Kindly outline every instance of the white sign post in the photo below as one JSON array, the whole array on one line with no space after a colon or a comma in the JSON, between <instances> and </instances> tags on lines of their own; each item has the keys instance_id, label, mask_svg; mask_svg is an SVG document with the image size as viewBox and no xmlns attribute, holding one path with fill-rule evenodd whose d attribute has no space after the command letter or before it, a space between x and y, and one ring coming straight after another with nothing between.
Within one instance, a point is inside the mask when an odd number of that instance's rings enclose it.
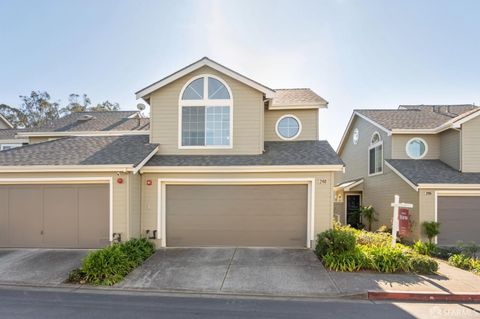
<instances>
[{"instance_id":1,"label":"white sign post","mask_svg":"<svg viewBox=\"0 0 480 319\"><path fill-rule=\"evenodd\" d=\"M395 247L396 243L397 235L398 230L399 232L399 208L413 208L413 204L404 203L400 203L400 199L399 195L395 195L394 197L394 201L395 202L390 205L394 208L393 216L392 231L392 247Z\"/></svg>"}]
</instances>

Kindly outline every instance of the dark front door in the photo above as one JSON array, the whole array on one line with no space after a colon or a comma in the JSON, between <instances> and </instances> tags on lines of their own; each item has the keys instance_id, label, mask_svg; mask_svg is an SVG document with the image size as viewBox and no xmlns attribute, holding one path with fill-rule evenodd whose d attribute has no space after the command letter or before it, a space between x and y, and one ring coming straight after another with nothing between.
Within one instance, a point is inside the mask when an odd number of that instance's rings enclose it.
<instances>
[{"instance_id":1,"label":"dark front door","mask_svg":"<svg viewBox=\"0 0 480 319\"><path fill-rule=\"evenodd\" d=\"M358 225L360 221L360 217L358 212L360 207L360 195L346 195L346 223L352 226L353 227L358 227Z\"/></svg>"}]
</instances>

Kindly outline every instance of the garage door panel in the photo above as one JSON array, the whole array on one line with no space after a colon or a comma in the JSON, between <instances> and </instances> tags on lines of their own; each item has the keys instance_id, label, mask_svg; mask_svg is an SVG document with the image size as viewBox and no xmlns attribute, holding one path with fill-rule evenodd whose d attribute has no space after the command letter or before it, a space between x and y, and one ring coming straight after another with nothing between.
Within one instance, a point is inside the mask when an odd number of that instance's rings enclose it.
<instances>
[{"instance_id":1,"label":"garage door panel","mask_svg":"<svg viewBox=\"0 0 480 319\"><path fill-rule=\"evenodd\" d=\"M77 192L77 188L73 187L57 186L51 186L44 189L44 233L43 244L48 247L54 247L58 248L65 247L75 247L77 244L77 224L78 214L77 209L78 203Z\"/></svg>"},{"instance_id":2,"label":"garage door panel","mask_svg":"<svg viewBox=\"0 0 480 319\"><path fill-rule=\"evenodd\" d=\"M460 241L467 243L473 241L480 244L480 234L479 230L480 222L480 197L476 196L439 196L437 206L437 216L438 220L441 224L440 229L440 233L438 236L438 243L442 245L456 245Z\"/></svg>"},{"instance_id":3,"label":"garage door panel","mask_svg":"<svg viewBox=\"0 0 480 319\"><path fill-rule=\"evenodd\" d=\"M168 246L271 246L302 247L306 246L307 213L308 209L307 198L308 185L168 185L166 193L167 200L166 233Z\"/></svg>"},{"instance_id":4,"label":"garage door panel","mask_svg":"<svg viewBox=\"0 0 480 319\"><path fill-rule=\"evenodd\" d=\"M97 248L102 247L108 244L109 240L108 236L109 232L109 195L108 186L104 185L93 185L89 187L80 187L78 193L78 201L79 199L78 212L79 216L78 220L78 233L79 247L84 247Z\"/></svg>"},{"instance_id":5,"label":"garage door panel","mask_svg":"<svg viewBox=\"0 0 480 319\"><path fill-rule=\"evenodd\" d=\"M41 247L42 243L43 217L42 206L43 208L43 190L40 188L32 186L16 186L9 189L9 242L15 247Z\"/></svg>"}]
</instances>

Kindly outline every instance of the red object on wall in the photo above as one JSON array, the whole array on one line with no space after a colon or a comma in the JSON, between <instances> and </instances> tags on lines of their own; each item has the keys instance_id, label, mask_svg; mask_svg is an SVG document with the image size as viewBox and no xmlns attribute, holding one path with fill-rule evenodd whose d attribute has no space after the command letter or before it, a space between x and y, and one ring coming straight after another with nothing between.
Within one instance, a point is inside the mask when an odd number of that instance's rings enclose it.
<instances>
[{"instance_id":1,"label":"red object on wall","mask_svg":"<svg viewBox=\"0 0 480 319\"><path fill-rule=\"evenodd\" d=\"M399 235L402 236L406 236L409 234L410 230L409 211L409 209L405 208L400 208L399 211Z\"/></svg>"},{"instance_id":2,"label":"red object on wall","mask_svg":"<svg viewBox=\"0 0 480 319\"><path fill-rule=\"evenodd\" d=\"M153 184L152 180L147 180L146 183L149 187L150 186Z\"/></svg>"},{"instance_id":3,"label":"red object on wall","mask_svg":"<svg viewBox=\"0 0 480 319\"><path fill-rule=\"evenodd\" d=\"M123 178L117 178L117 182L118 184L122 184L123 182Z\"/></svg>"}]
</instances>

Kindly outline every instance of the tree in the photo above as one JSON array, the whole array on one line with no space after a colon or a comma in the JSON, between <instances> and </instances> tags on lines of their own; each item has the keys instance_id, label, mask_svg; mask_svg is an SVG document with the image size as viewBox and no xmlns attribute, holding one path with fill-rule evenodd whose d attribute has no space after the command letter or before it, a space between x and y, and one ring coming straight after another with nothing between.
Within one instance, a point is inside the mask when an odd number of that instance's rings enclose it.
<instances>
[{"instance_id":1,"label":"tree","mask_svg":"<svg viewBox=\"0 0 480 319\"><path fill-rule=\"evenodd\" d=\"M359 210L362 221L365 220L367 221L368 225L368 230L371 231L372 227L372 223L375 221L377 221L375 209L370 205L371 206L361 206Z\"/></svg>"},{"instance_id":2,"label":"tree","mask_svg":"<svg viewBox=\"0 0 480 319\"><path fill-rule=\"evenodd\" d=\"M22 103L19 110L23 115L24 119L24 127L34 127L46 125L59 118L60 114L59 107L59 103L51 101L50 95L46 92L36 91L32 91L29 96L20 96Z\"/></svg>"},{"instance_id":3,"label":"tree","mask_svg":"<svg viewBox=\"0 0 480 319\"><path fill-rule=\"evenodd\" d=\"M430 222L426 221L422 223L423 229L424 232L427 236L430 244L432 244L433 238L439 234L440 232L440 223L438 222L432 221Z\"/></svg>"},{"instance_id":4,"label":"tree","mask_svg":"<svg viewBox=\"0 0 480 319\"><path fill-rule=\"evenodd\" d=\"M80 99L80 94L71 93L69 96L69 104L66 105L61 111L62 114L68 114L78 112L83 112L87 111L89 106L91 102L90 98L85 94L84 93Z\"/></svg>"},{"instance_id":5,"label":"tree","mask_svg":"<svg viewBox=\"0 0 480 319\"><path fill-rule=\"evenodd\" d=\"M27 120L24 114L19 110L15 108L5 104L0 104L0 114L6 118L13 126L15 128L22 128L27 126Z\"/></svg>"},{"instance_id":6,"label":"tree","mask_svg":"<svg viewBox=\"0 0 480 319\"><path fill-rule=\"evenodd\" d=\"M93 112L108 111L117 111L121 108L120 107L119 103L113 103L107 100L102 103L99 103L95 106L90 108L89 110Z\"/></svg>"}]
</instances>

